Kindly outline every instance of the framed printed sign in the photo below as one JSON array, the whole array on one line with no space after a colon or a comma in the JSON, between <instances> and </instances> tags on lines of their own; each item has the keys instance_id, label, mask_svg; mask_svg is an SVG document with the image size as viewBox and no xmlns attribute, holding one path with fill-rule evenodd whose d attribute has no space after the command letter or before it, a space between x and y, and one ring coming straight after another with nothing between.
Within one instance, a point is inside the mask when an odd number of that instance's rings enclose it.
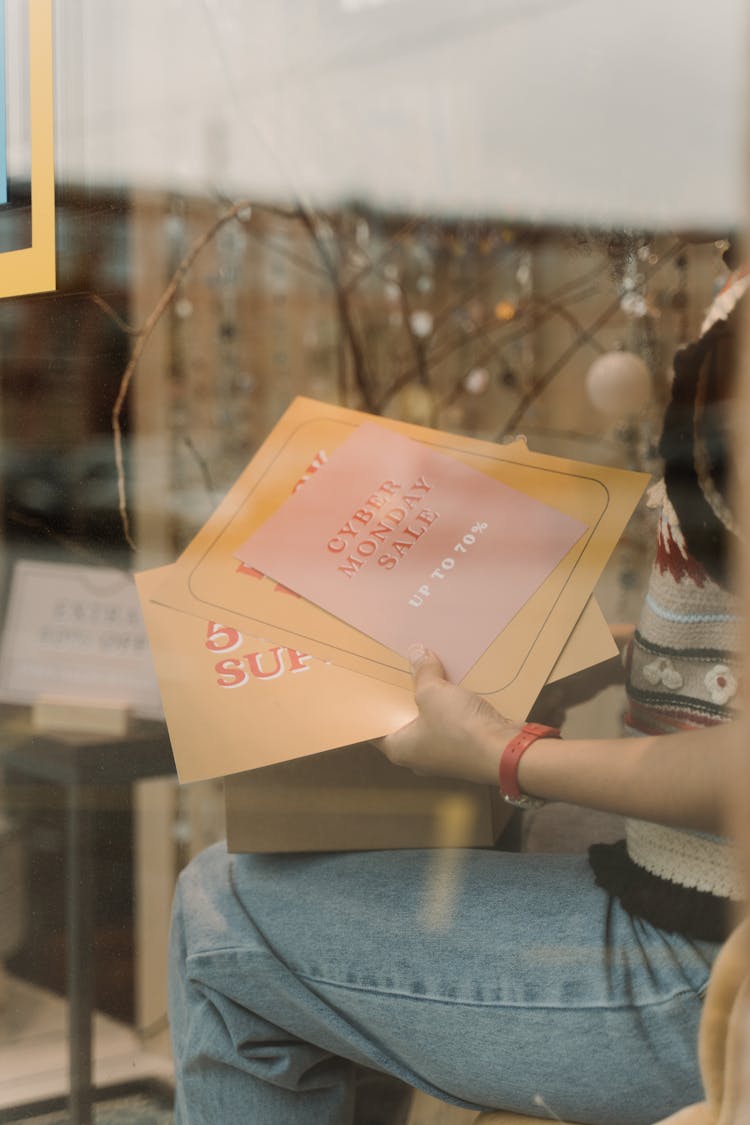
<instances>
[{"instance_id":1,"label":"framed printed sign","mask_svg":"<svg viewBox=\"0 0 750 1125\"><path fill-rule=\"evenodd\" d=\"M0 298L47 291L55 288L55 228L52 0L0 0Z\"/></svg>"},{"instance_id":2,"label":"framed printed sign","mask_svg":"<svg viewBox=\"0 0 750 1125\"><path fill-rule=\"evenodd\" d=\"M76 565L21 559L16 563L5 622L0 639L0 703L33 704L46 700L73 706L119 704L144 718L159 719L162 714L161 702L136 589L130 573L113 568Z\"/></svg>"}]
</instances>

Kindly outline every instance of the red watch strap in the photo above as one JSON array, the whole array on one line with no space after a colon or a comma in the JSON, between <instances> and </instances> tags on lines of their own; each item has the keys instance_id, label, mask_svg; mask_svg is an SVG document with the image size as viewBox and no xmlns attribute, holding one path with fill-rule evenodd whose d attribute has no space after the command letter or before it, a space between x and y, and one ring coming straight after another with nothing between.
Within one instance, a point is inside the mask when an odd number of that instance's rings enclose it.
<instances>
[{"instance_id":1,"label":"red watch strap","mask_svg":"<svg viewBox=\"0 0 750 1125\"><path fill-rule=\"evenodd\" d=\"M521 758L530 745L539 738L561 738L561 731L557 728L535 723L526 723L521 730L506 746L501 757L499 765L499 785L502 795L512 800L522 799L524 795L520 789L517 778L518 766Z\"/></svg>"}]
</instances>

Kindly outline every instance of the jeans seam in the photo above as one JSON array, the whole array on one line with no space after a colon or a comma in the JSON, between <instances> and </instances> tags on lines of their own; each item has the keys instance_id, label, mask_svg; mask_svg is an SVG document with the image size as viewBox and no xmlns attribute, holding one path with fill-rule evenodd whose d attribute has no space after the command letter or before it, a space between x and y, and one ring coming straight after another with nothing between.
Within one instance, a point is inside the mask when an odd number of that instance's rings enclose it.
<instances>
[{"instance_id":1,"label":"jeans seam","mask_svg":"<svg viewBox=\"0 0 750 1125\"><path fill-rule=\"evenodd\" d=\"M666 997L636 1005L626 1003L620 1004L540 1004L525 1002L501 1001L480 1001L413 993L396 989L386 989L353 984L310 975L291 966L286 967L300 980L314 984L385 997L395 997L427 1003L443 1004L474 1008L507 1008L542 1012L567 1010L576 1012L619 1011L634 1009L642 1010L656 1008L687 997L703 1004L708 981L702 991L688 987L679 990ZM245 957L249 953L268 957L269 951L263 949L251 950L237 946L229 946L196 951L187 955L186 960L189 975L190 961L213 957L217 954L241 954Z\"/></svg>"},{"instance_id":2,"label":"jeans seam","mask_svg":"<svg viewBox=\"0 0 750 1125\"><path fill-rule=\"evenodd\" d=\"M620 1005L606 1004L592 1004L578 1005L561 1003L556 1005L506 1001L477 1001L435 996L363 986L311 976L301 972L294 972L298 978L312 984L318 984L342 989L353 992L362 992L385 997L394 997L421 1002L473 1008L510 1008L537 1012L552 1011L566 1011L581 1012L637 1010L656 1008L686 997L700 1002L701 998L696 992L688 988L674 993L667 997L637 1005L625 1003Z\"/></svg>"}]
</instances>

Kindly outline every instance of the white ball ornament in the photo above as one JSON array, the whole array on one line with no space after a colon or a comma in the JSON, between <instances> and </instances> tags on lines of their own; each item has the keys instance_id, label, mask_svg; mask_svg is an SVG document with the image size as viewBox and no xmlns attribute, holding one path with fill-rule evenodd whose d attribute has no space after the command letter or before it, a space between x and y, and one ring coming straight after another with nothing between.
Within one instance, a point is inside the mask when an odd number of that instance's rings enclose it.
<instances>
[{"instance_id":1,"label":"white ball ornament","mask_svg":"<svg viewBox=\"0 0 750 1125\"><path fill-rule=\"evenodd\" d=\"M648 368L642 359L634 353L625 351L611 351L601 355L593 362L586 376L586 391L593 406L603 414L613 418L627 418L638 414L649 401L651 394L651 376Z\"/></svg>"},{"instance_id":2,"label":"white ball ornament","mask_svg":"<svg viewBox=\"0 0 750 1125\"><path fill-rule=\"evenodd\" d=\"M487 389L490 383L490 374L486 368L478 367L468 372L463 381L464 390L473 395L479 395L484 393Z\"/></svg>"},{"instance_id":3,"label":"white ball ornament","mask_svg":"<svg viewBox=\"0 0 750 1125\"><path fill-rule=\"evenodd\" d=\"M423 339L429 336L433 330L433 316L428 310L416 310L410 314L409 321L411 329L416 337Z\"/></svg>"}]
</instances>

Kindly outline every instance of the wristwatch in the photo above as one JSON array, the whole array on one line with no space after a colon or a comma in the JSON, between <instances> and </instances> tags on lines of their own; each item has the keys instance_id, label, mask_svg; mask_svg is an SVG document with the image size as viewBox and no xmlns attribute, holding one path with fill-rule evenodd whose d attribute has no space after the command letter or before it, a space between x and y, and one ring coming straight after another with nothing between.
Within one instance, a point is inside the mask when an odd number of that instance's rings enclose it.
<instances>
[{"instance_id":1,"label":"wristwatch","mask_svg":"<svg viewBox=\"0 0 750 1125\"><path fill-rule=\"evenodd\" d=\"M535 723L526 723L518 734L508 742L502 754L499 765L499 787L502 798L508 803L516 807L524 809L539 807L546 803L544 799L536 798L523 794L518 784L517 773L520 760L524 753L533 742L541 738L562 738L560 729Z\"/></svg>"}]
</instances>

